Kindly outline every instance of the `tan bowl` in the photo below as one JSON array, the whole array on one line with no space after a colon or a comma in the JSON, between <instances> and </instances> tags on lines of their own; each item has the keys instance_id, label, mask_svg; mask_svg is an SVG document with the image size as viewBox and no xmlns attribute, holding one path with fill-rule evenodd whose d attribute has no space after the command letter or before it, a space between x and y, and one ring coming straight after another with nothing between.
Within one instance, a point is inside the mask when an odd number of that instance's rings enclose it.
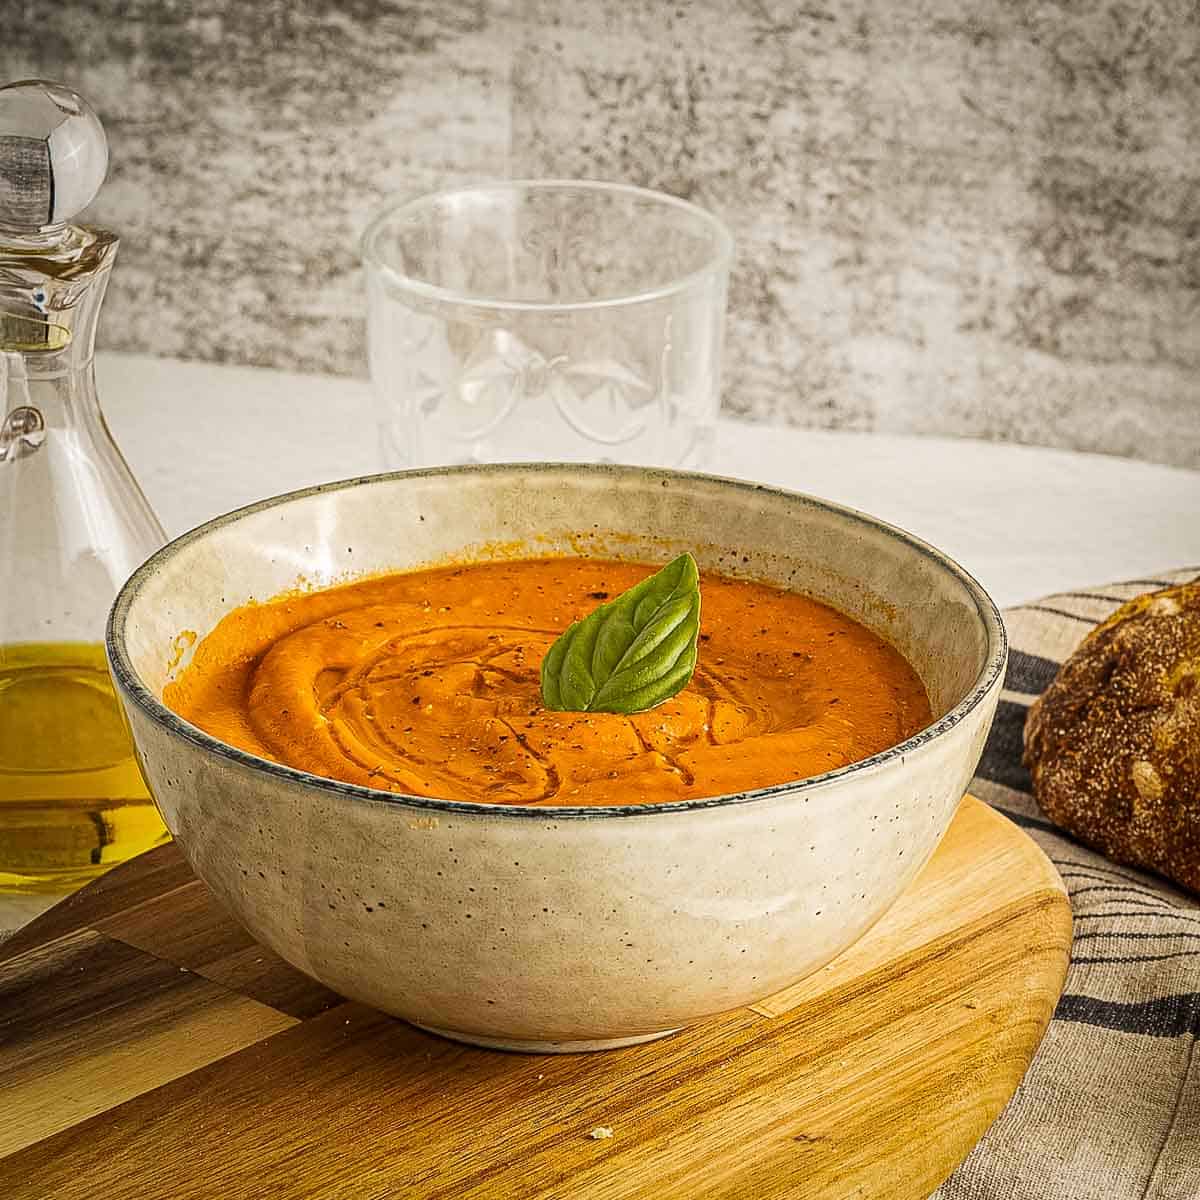
<instances>
[{"instance_id":1,"label":"tan bowl","mask_svg":"<svg viewBox=\"0 0 1200 1200\"><path fill-rule=\"evenodd\" d=\"M217 519L168 544L133 575L118 596L109 621L107 652L144 772L165 819L197 874L257 939L333 990L448 1036L485 1045L536 1051L595 1049L650 1039L711 1014L750 1003L809 974L853 942L891 905L936 847L974 770L994 713L1006 658L1006 636L995 605L975 581L940 552L872 518L807 497L717 478L635 468L521 465L439 469L365 478L279 497ZM521 808L400 796L319 778L231 748L178 717L160 703L164 687L178 668L181 630L206 635L229 610L294 588L299 577L321 587L351 576L488 553L517 542L534 554L579 553L661 561L690 548L703 569L745 574L819 597L878 631L906 655L928 687L934 724L893 749L826 775L736 795L660 805Z\"/></svg>"}]
</instances>

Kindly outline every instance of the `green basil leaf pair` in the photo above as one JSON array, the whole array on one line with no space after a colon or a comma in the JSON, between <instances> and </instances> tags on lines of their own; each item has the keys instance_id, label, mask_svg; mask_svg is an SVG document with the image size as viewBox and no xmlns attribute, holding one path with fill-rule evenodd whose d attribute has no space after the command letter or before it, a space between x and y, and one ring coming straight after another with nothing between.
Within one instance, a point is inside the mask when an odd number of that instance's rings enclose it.
<instances>
[{"instance_id":1,"label":"green basil leaf pair","mask_svg":"<svg viewBox=\"0 0 1200 1200\"><path fill-rule=\"evenodd\" d=\"M693 555L685 552L656 573L572 625L553 643L541 666L541 690L544 707L560 711L634 713L654 707L678 693L688 683L696 666L700 615L699 574Z\"/></svg>"}]
</instances>

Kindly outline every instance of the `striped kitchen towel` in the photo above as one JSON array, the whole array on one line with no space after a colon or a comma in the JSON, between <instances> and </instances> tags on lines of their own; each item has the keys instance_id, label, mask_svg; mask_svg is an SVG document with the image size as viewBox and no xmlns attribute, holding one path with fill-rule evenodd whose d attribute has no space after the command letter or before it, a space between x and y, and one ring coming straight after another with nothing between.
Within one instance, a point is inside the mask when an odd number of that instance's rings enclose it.
<instances>
[{"instance_id":1,"label":"striped kitchen towel","mask_svg":"<svg viewBox=\"0 0 1200 1200\"><path fill-rule=\"evenodd\" d=\"M1054 596L1005 611L1012 647L1005 692L972 791L1026 830L1056 865L1069 891L1074 917L1074 943L1065 988L1044 1040L1016 1095L963 1165L934 1195L940 1200L1200 1200L1200 925L1200 903L1162 878L1118 864L1090 850L1048 822L1034 801L1029 773L1022 765L1022 733L1027 710L1091 627L1137 594L1197 578L1199 568Z\"/></svg>"}]
</instances>

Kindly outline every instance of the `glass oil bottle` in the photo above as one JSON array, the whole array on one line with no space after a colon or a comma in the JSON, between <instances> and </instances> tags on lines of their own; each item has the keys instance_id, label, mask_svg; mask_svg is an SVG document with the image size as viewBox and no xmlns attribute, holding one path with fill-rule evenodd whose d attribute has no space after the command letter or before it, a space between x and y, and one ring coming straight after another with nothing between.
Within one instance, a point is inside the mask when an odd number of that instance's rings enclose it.
<instances>
[{"instance_id":1,"label":"glass oil bottle","mask_svg":"<svg viewBox=\"0 0 1200 1200\"><path fill-rule=\"evenodd\" d=\"M161 527L111 437L98 402L92 361L97 319L118 244L114 234L71 221L92 200L104 180L108 159L106 136L94 112L76 93L58 84L31 79L0 88L0 797L0 893L67 892L167 836L140 775L106 668L102 640L107 611L122 580L165 539Z\"/></svg>"}]
</instances>

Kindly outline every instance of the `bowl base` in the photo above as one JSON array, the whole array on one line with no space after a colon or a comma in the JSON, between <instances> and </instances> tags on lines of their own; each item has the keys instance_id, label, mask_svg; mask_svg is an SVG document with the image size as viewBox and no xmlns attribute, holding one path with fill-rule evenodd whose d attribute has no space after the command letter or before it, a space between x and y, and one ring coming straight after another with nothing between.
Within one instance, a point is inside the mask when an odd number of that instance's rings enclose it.
<instances>
[{"instance_id":1,"label":"bowl base","mask_svg":"<svg viewBox=\"0 0 1200 1200\"><path fill-rule=\"evenodd\" d=\"M413 1022L409 1022L416 1027L437 1036L463 1043L505 1051L534 1054L562 1054L592 1052L631 1046L655 1040L679 1032L679 1027L655 1032L608 1039L554 1041L550 1040L529 1040L489 1036L440 1028Z\"/></svg>"}]
</instances>

